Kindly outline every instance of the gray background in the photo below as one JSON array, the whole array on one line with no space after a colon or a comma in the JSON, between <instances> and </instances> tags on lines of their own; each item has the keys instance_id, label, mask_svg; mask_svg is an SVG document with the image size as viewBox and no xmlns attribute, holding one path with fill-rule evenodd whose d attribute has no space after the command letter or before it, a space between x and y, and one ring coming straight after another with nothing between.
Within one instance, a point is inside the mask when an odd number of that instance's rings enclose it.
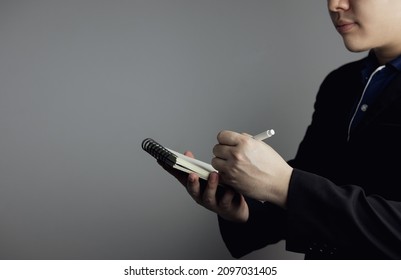
<instances>
[{"instance_id":1,"label":"gray background","mask_svg":"<svg viewBox=\"0 0 401 280\"><path fill-rule=\"evenodd\" d=\"M34 1L0 0L0 259L230 259L219 234L215 215L195 204L181 187L139 147L144 137L152 137L174 150L183 151L190 148L201 160L210 161L216 135L222 128L253 134L272 127L278 134L267 141L287 159L292 158L310 120L315 95L322 80L328 72L348 61L359 58L362 54L348 54L331 24L326 8L326 1L238 0L68 0L38 0ZM280 259L303 258L302 255L285 252L285 242L250 254L247 259Z\"/></svg>"}]
</instances>

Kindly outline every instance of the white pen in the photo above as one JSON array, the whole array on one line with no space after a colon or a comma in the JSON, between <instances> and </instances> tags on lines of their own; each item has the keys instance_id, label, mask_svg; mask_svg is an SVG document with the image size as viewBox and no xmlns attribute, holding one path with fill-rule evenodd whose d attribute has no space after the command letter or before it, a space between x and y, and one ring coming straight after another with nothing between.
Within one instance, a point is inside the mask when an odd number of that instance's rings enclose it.
<instances>
[{"instance_id":1,"label":"white pen","mask_svg":"<svg viewBox=\"0 0 401 280\"><path fill-rule=\"evenodd\" d=\"M272 129L268 129L270 130L265 131L254 136L252 137L256 140L260 140L262 141L274 135L275 133L276 132Z\"/></svg>"}]
</instances>

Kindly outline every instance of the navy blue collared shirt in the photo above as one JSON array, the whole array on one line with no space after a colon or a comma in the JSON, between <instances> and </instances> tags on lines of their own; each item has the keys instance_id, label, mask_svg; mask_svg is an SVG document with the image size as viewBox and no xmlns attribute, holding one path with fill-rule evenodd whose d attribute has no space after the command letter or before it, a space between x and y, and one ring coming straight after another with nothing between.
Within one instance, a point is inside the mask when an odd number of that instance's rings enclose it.
<instances>
[{"instance_id":1,"label":"navy blue collared shirt","mask_svg":"<svg viewBox=\"0 0 401 280\"><path fill-rule=\"evenodd\" d=\"M374 103L376 99L385 88L390 82L401 70L401 56L400 56L384 65L379 65L376 57L373 51L369 53L369 54L365 61L365 66L361 72L362 80L364 86L364 90L359 100L358 100L351 117L349 128L349 133L357 126L360 121L364 116L369 107Z\"/></svg>"}]
</instances>

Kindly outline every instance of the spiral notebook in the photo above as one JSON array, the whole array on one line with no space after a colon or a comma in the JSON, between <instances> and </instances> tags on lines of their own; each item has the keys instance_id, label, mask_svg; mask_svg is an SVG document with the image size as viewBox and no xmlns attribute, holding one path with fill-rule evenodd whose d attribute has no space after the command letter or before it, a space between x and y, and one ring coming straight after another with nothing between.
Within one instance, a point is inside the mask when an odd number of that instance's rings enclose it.
<instances>
[{"instance_id":1,"label":"spiral notebook","mask_svg":"<svg viewBox=\"0 0 401 280\"><path fill-rule=\"evenodd\" d=\"M195 159L189 157L163 146L151 138L147 138L142 141L142 149L161 162L178 170L185 172L189 174L194 173L198 174L201 179L207 180L210 173L216 171L211 165L202 161Z\"/></svg>"}]
</instances>

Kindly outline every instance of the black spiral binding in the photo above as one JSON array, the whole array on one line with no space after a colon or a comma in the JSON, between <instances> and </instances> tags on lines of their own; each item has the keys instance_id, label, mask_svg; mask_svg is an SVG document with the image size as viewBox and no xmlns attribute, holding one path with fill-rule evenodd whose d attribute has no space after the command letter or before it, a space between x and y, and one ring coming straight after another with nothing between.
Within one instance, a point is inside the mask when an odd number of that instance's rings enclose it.
<instances>
[{"instance_id":1,"label":"black spiral binding","mask_svg":"<svg viewBox=\"0 0 401 280\"><path fill-rule=\"evenodd\" d=\"M178 157L173 153L151 138L147 138L142 141L142 149L144 150L159 161L173 167L176 163ZM216 194L217 199L221 199L225 191L224 188L231 188L219 184L217 189ZM206 181L202 178L200 187L203 192L206 185ZM237 192L233 199L238 202L240 201L240 196Z\"/></svg>"},{"instance_id":2,"label":"black spiral binding","mask_svg":"<svg viewBox=\"0 0 401 280\"><path fill-rule=\"evenodd\" d=\"M142 141L142 149L144 150L159 161L168 165L173 166L176 164L176 155L175 155L160 144L151 138L147 138Z\"/></svg>"}]
</instances>

